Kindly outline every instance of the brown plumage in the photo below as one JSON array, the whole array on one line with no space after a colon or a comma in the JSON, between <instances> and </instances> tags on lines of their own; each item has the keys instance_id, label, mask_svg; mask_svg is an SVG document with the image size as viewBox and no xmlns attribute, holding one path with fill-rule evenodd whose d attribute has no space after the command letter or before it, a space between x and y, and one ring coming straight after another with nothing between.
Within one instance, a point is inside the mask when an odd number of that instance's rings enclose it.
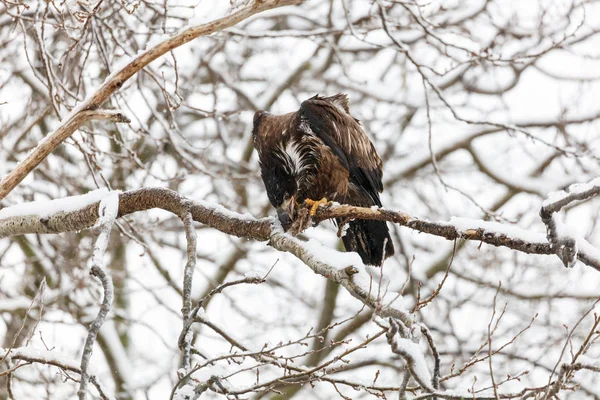
<instances>
[{"instance_id":1,"label":"brown plumage","mask_svg":"<svg viewBox=\"0 0 600 400\"><path fill-rule=\"evenodd\" d=\"M254 145L258 153L262 176L270 202L277 210L279 219L286 230L291 226L294 215L293 211L295 202L303 203L306 199L318 200L324 197L331 201L358 206L381 206L379 194L383 189L382 180L382 162L358 120L350 114L347 95L342 94L329 97L315 96L303 102L298 111L278 116L260 110L255 114L253 131ZM365 264L381 265L384 259L394 254L394 249L386 223L382 221L352 220L343 239L346 250L358 252Z\"/></svg>"}]
</instances>

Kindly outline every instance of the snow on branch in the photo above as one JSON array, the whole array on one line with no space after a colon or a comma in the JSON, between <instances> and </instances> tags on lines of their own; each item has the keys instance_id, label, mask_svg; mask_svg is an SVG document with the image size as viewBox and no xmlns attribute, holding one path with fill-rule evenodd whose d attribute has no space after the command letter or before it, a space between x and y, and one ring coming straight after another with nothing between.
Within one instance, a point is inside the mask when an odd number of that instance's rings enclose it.
<instances>
[{"instance_id":1,"label":"snow on branch","mask_svg":"<svg viewBox=\"0 0 600 400\"><path fill-rule=\"evenodd\" d=\"M21 360L36 363L52 365L71 372L79 373L80 371L79 362L64 355L56 351L43 350L26 347L16 348L8 349L0 348L0 359L7 358L15 360Z\"/></svg>"},{"instance_id":2,"label":"snow on branch","mask_svg":"<svg viewBox=\"0 0 600 400\"><path fill-rule=\"evenodd\" d=\"M353 296L372 309L377 310L377 314L382 317L391 317L401 320L410 327L413 323L412 318L407 311L389 306L381 307L380 301L377 297L378 289L376 282L370 282L364 278L360 280L357 278L366 276L364 266L358 256L353 258L353 254L346 255L331 249L326 248L311 241L307 243L287 234L277 232L270 237L271 246L279 250L292 253L315 272L341 285ZM334 264L331 257L324 256L324 254L336 252L339 260Z\"/></svg>"},{"instance_id":3,"label":"snow on branch","mask_svg":"<svg viewBox=\"0 0 600 400\"><path fill-rule=\"evenodd\" d=\"M436 391L432 384L432 379L428 369L425 357L418 344L420 338L411 334L410 330L405 327L401 327L402 322L389 317L388 321L390 326L386 334L387 339L393 352L401 356L405 362L408 370L412 376L422 388L430 392Z\"/></svg>"},{"instance_id":4,"label":"snow on branch","mask_svg":"<svg viewBox=\"0 0 600 400\"><path fill-rule=\"evenodd\" d=\"M318 208L314 219L317 223L331 218L351 219L355 218L386 221L418 231L451 240L462 239L504 247L530 254L551 255L556 253L542 233L536 233L525 230L516 226L474 219L454 218L448 222L440 221L430 221L412 216L404 212L377 208L368 208L337 204ZM240 214L226 209L220 205L202 201L192 201L169 189L163 188L146 188L119 193L119 201L118 218L137 212L157 208L168 211L182 218L190 211L194 221L202 223L230 235L262 241L268 241L274 233L271 218L258 219L248 214ZM55 233L84 230L91 227L98 221L98 203L93 203L77 210L63 211L41 218L36 215L16 215L8 208L6 212L13 216L5 218L0 217L0 238L29 233ZM580 261L600 271L600 251L586 241L580 238L578 256Z\"/></svg>"},{"instance_id":5,"label":"snow on branch","mask_svg":"<svg viewBox=\"0 0 600 400\"><path fill-rule=\"evenodd\" d=\"M12 215L6 218L0 217L0 238L31 233L58 233L78 231L90 228L97 223L99 216L98 210L99 198L93 203L82 202L79 209L66 211L62 208L57 213L41 218L34 213L25 212L13 213L11 207L4 209ZM270 219L257 219L249 215L244 215L230 211L219 205L201 201L191 203L191 212L194 220L212 227L230 235L264 241L268 240L270 233ZM176 192L165 188L146 188L119 193L118 197L119 203L117 219L136 212L157 208L165 210L183 218L187 211L187 205L190 201Z\"/></svg>"},{"instance_id":6,"label":"snow on branch","mask_svg":"<svg viewBox=\"0 0 600 400\"><path fill-rule=\"evenodd\" d=\"M110 192L105 188L101 188L87 193L83 195L66 197L61 199L37 201L19 204L13 206L0 209L0 220L12 217L25 216L31 215L43 218L62 212L69 212L78 210L88 205L96 203Z\"/></svg>"},{"instance_id":7,"label":"snow on branch","mask_svg":"<svg viewBox=\"0 0 600 400\"><path fill-rule=\"evenodd\" d=\"M556 214L566 206L573 203L587 200L600 194L600 178L597 178L585 184L575 184L570 186L566 191L562 191L551 193L543 203L540 212L540 216L547 229L547 238L553 251L561 260L566 267L573 267L578 258L587 264L597 267L600 266L600 251L584 239L574 237L562 223L556 218Z\"/></svg>"},{"instance_id":8,"label":"snow on branch","mask_svg":"<svg viewBox=\"0 0 600 400\"><path fill-rule=\"evenodd\" d=\"M584 184L579 183L571 185L566 191L559 191L550 194L542 204L542 211L545 215L558 212L567 205L577 201L584 201L600 194L600 178L596 178L593 180Z\"/></svg>"},{"instance_id":9,"label":"snow on branch","mask_svg":"<svg viewBox=\"0 0 600 400\"><path fill-rule=\"evenodd\" d=\"M115 219L140 211L158 208L168 211L178 216L184 221L189 252L195 248L194 242L193 221L200 222L230 235L268 242L275 249L292 253L315 272L343 286L350 294L375 311L379 317L392 318L399 331L411 332L419 328L407 311L390 305L383 307L377 295L377 283L370 280L359 257L351 253L341 253L321 245L314 240L304 241L283 231L275 218L257 219L250 215L233 212L217 204L201 201L192 201L169 189L159 188L146 188L125 192L101 192L68 199L62 204L60 200L54 201L49 209L44 210L40 204L33 206L23 205L2 210L0 221L0 237L29 233L54 233L85 229L98 226L100 233L94 249L92 273L101 280L104 290L104 300L98 316L90 328L80 369L83 382L92 381L86 370L96 333L110 309L113 293L111 280L101 267L110 229ZM367 208L336 204L318 208L314 220L318 222L332 218L350 219L355 218L389 221L422 232L454 240L459 238L501 246L532 254L555 254L542 233L533 233L517 227L499 223L454 217L448 222L434 222L416 218L404 212L375 208ZM432 380L421 352L412 340L413 335L401 335L399 340L392 331L390 342L394 351L402 356L411 375L429 395L441 398L458 398L457 394L436 390L439 371L434 368L434 376ZM583 240L578 258L586 262L586 254L594 254L594 247ZM192 321L198 322L198 310L194 309L182 332L184 346L186 333ZM190 255L187 264L192 267L194 260ZM507 398L518 394L508 394ZM477 396L482 399L487 396Z\"/></svg>"}]
</instances>

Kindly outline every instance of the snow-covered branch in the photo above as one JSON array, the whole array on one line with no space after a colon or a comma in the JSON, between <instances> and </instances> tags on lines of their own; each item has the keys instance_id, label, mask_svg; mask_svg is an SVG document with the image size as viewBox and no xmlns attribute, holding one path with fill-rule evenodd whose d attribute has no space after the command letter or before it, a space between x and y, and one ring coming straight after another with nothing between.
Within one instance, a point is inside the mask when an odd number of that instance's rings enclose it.
<instances>
[{"instance_id":1,"label":"snow-covered branch","mask_svg":"<svg viewBox=\"0 0 600 400\"><path fill-rule=\"evenodd\" d=\"M412 216L404 212L377 208L368 208L337 204L318 208L314 220L318 222L334 218L350 219L355 218L379 220L386 221L449 240L463 239L508 248L529 254L551 255L555 252L542 233L531 232L513 225L467 218L452 218L449 222L437 221L430 221ZM129 214L154 208L159 208L183 217L186 213L189 205L194 221L205 224L230 235L262 241L268 241L273 235L271 218L258 219L248 214L240 214L226 209L219 205L201 201L192 201L171 190L163 188L146 188L119 193L119 218ZM37 203L32 212L26 204L0 210L0 238L29 233L56 233L82 230L93 226L98 218L96 198L102 194L93 192L82 198L70 198L63 210L59 205L60 200L53 201L50 216L47 211L42 213L37 209L44 206ZM582 262L600 271L600 262L594 255L595 247L581 238L578 257ZM74 204L81 204L82 208L74 210Z\"/></svg>"},{"instance_id":2,"label":"snow-covered branch","mask_svg":"<svg viewBox=\"0 0 600 400\"><path fill-rule=\"evenodd\" d=\"M600 178L597 178L586 184L575 184L570 186L567 191L561 191L550 194L548 198L544 201L540 212L540 216L547 229L547 237L552 249L561 260L566 267L573 267L578 258L587 264L593 266L597 269L600 267L600 250L596 248L583 238L576 238L571 234L566 226L557 218L556 214L567 205L578 202L587 200L600 194Z\"/></svg>"},{"instance_id":3,"label":"snow-covered branch","mask_svg":"<svg viewBox=\"0 0 600 400\"><path fill-rule=\"evenodd\" d=\"M367 278L363 265L359 257L355 253L342 254L337 251L326 248L314 241L304 242L284 233L277 232L270 237L270 245L278 250L290 252L300 259L316 273L343 286L351 295L358 299L364 304L376 311L379 316L396 318L403 321L409 327L413 322L407 311L391 306L381 307L380 301L377 297L378 285Z\"/></svg>"},{"instance_id":4,"label":"snow-covered branch","mask_svg":"<svg viewBox=\"0 0 600 400\"><path fill-rule=\"evenodd\" d=\"M11 207L0 210L0 238L31 233L57 233L78 231L90 228L98 222L98 209L99 201L105 192L93 193L99 197L82 198L78 196L68 198L69 207L62 208L56 203L50 203L54 206L50 215L47 211L31 210L25 205L18 205L16 211ZM220 205L201 201L193 201L191 205L191 211L194 221L205 224L231 235L258 240L269 240L271 219L257 219L249 215L243 215L226 209ZM119 193L119 199L118 218L137 212L156 208L165 210L182 217L186 214L188 205L190 201L176 192L165 188L146 188ZM75 210L71 207L71 203L80 201L85 205ZM44 204L36 203L42 209ZM5 219L2 215L9 215Z\"/></svg>"},{"instance_id":5,"label":"snow-covered branch","mask_svg":"<svg viewBox=\"0 0 600 400\"><path fill-rule=\"evenodd\" d=\"M0 358L10 358L14 360L19 360L56 366L62 369L78 373L80 372L80 366L78 361L74 359L71 359L63 355L56 351L43 350L26 347L19 347L21 348L6 349L0 348Z\"/></svg>"},{"instance_id":6,"label":"snow-covered branch","mask_svg":"<svg viewBox=\"0 0 600 400\"><path fill-rule=\"evenodd\" d=\"M400 325L402 321L398 322L392 318L388 318L389 328L386 336L389 344L393 352L401 356L404 360L408 369L413 377L421 387L429 392L434 392L435 388L432 385L432 379L428 369L425 357L418 344L420 337L411 335L408 329L402 329L408 333L401 336Z\"/></svg>"}]
</instances>

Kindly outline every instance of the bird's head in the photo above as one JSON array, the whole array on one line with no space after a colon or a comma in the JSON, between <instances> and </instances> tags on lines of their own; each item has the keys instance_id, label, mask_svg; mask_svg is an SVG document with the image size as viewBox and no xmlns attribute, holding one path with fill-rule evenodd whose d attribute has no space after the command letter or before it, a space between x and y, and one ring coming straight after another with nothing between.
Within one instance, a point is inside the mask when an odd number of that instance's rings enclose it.
<instances>
[{"instance_id":1,"label":"bird's head","mask_svg":"<svg viewBox=\"0 0 600 400\"><path fill-rule=\"evenodd\" d=\"M267 194L271 203L276 209L278 218L286 232L290 228L294 220L296 213L296 200L295 195L297 191L297 184L295 180L292 176L284 176L277 174L282 170L267 167L267 171L263 170L263 179L265 179L265 185L269 188Z\"/></svg>"},{"instance_id":2,"label":"bird's head","mask_svg":"<svg viewBox=\"0 0 600 400\"><path fill-rule=\"evenodd\" d=\"M285 166L285 162L289 159L289 155L282 151L277 145L281 135L276 126L272 126L273 118L269 118L271 114L262 110L256 112L253 119L253 129L252 133L255 147L258 152L261 169L261 174L266 187L269 200L276 209L278 217L285 231L289 229L294 221L296 204L295 199L295 195L298 189L297 182L289 166ZM276 133L275 137L272 136Z\"/></svg>"},{"instance_id":3,"label":"bird's head","mask_svg":"<svg viewBox=\"0 0 600 400\"><path fill-rule=\"evenodd\" d=\"M253 128L252 132L254 139L258 135L259 127L261 123L269 113L268 112L263 110L259 110L254 114L253 123Z\"/></svg>"},{"instance_id":4,"label":"bird's head","mask_svg":"<svg viewBox=\"0 0 600 400\"><path fill-rule=\"evenodd\" d=\"M295 211L296 205L295 198L292 194L292 196L286 197L283 201L280 206L277 207L277 212L278 218L285 232L290 228L293 223L295 216Z\"/></svg>"}]
</instances>

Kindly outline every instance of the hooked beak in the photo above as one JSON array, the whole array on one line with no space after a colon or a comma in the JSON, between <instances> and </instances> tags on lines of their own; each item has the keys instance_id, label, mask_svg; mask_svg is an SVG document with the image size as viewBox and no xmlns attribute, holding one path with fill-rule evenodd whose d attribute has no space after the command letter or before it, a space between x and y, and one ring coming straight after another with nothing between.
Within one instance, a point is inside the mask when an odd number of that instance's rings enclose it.
<instances>
[{"instance_id":1,"label":"hooked beak","mask_svg":"<svg viewBox=\"0 0 600 400\"><path fill-rule=\"evenodd\" d=\"M287 210L289 213L289 214L293 216L294 215L295 201L295 197L292 195L289 200L287 206Z\"/></svg>"},{"instance_id":2,"label":"hooked beak","mask_svg":"<svg viewBox=\"0 0 600 400\"><path fill-rule=\"evenodd\" d=\"M278 217L283 228L285 232L290 228L293 222L295 204L295 200L294 196L291 196L290 199L284 201L281 205L277 210Z\"/></svg>"}]
</instances>

